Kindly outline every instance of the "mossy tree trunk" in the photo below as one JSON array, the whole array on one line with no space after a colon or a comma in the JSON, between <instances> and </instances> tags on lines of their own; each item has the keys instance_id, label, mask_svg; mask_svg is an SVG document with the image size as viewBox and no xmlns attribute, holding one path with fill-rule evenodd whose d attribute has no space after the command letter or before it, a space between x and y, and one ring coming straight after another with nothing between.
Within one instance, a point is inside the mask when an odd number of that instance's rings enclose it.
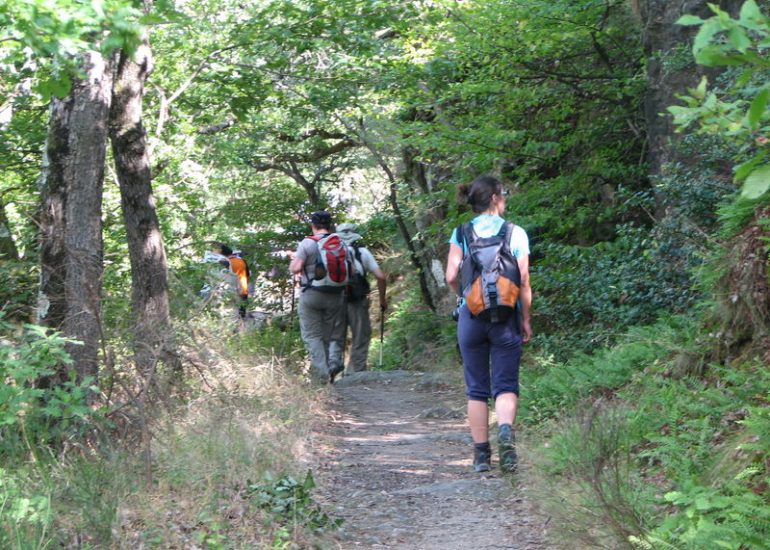
<instances>
[{"instance_id":1,"label":"mossy tree trunk","mask_svg":"<svg viewBox=\"0 0 770 550\"><path fill-rule=\"evenodd\" d=\"M85 78L74 82L70 93L72 104L65 130L67 152L58 168L63 172L66 189L66 203L64 209L64 261L65 267L64 294L66 306L64 325L64 334L82 343L67 345L79 380L89 377L96 379L98 375L98 355L101 339L101 298L103 265L102 216L102 203L108 116L112 93L112 61L93 51L84 55L83 70Z\"/></svg>"},{"instance_id":2,"label":"mossy tree trunk","mask_svg":"<svg viewBox=\"0 0 770 550\"><path fill-rule=\"evenodd\" d=\"M66 169L70 152L69 121L75 101L74 95L61 99L54 98L50 104L48 131L40 180L40 191L41 201L38 215L40 267L40 276L36 319L37 323L54 329L61 329L64 323L66 308L64 285L66 277L64 235L65 235L67 192Z\"/></svg>"},{"instance_id":3,"label":"mossy tree trunk","mask_svg":"<svg viewBox=\"0 0 770 550\"><path fill-rule=\"evenodd\" d=\"M765 360L770 360L770 259L768 255L768 244L770 237L767 220L770 216L770 207L765 206L757 209L754 219L738 234L725 243L724 253L725 274L718 280L716 294L722 307L718 310L720 318L719 340L722 345L718 360L728 363L745 350L763 355Z\"/></svg>"},{"instance_id":4,"label":"mossy tree trunk","mask_svg":"<svg viewBox=\"0 0 770 550\"><path fill-rule=\"evenodd\" d=\"M647 61L647 90L645 94L645 114L649 152L648 157L651 177L658 177L665 173L667 165L679 162L689 165L699 160L678 152L677 145L680 135L676 133L672 118L667 112L667 108L680 102L676 97L697 86L701 76L714 72L694 63L691 46L698 27L677 25L676 21L685 14L692 14L707 18L714 14L707 5L713 3L734 14L741 6L743 0L719 0L711 3L706 0L685 0L674 2L667 0L639 0L638 13L642 20L644 53ZM657 217L664 215L661 210Z\"/></svg>"},{"instance_id":5,"label":"mossy tree trunk","mask_svg":"<svg viewBox=\"0 0 770 550\"><path fill-rule=\"evenodd\" d=\"M436 192L443 175L437 173L439 168L427 166L418 159L419 152L412 148L407 147L402 150L403 170L403 177L417 195L421 197L420 207L414 214L418 245L417 250L420 268L424 275L425 292L429 294L433 310L441 312L449 312L454 305L454 297L445 282L445 260L448 254L448 244L434 239L427 239L423 237L435 224L447 218L447 204L442 195Z\"/></svg>"}]
</instances>

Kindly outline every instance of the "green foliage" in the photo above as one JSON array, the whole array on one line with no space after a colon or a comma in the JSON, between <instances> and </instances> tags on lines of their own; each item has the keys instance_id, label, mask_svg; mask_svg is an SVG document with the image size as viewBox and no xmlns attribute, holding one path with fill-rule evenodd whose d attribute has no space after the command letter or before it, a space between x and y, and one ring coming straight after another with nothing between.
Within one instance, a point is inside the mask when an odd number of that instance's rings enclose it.
<instances>
[{"instance_id":1,"label":"green foliage","mask_svg":"<svg viewBox=\"0 0 770 550\"><path fill-rule=\"evenodd\" d=\"M27 494L17 478L5 469L0 468L0 543L4 548L23 549L44 547L45 531L51 520L51 504L49 496L40 494L32 495Z\"/></svg>"},{"instance_id":2,"label":"green foliage","mask_svg":"<svg viewBox=\"0 0 770 550\"><path fill-rule=\"evenodd\" d=\"M300 365L304 363L304 356L305 350L301 338L298 322L298 316L295 312L294 320L283 317L274 319L266 324L249 331L233 341L234 348L240 353L254 357L260 357L274 361L278 361L298 372Z\"/></svg>"},{"instance_id":3,"label":"green foliage","mask_svg":"<svg viewBox=\"0 0 770 550\"><path fill-rule=\"evenodd\" d=\"M36 273L31 269L28 261L11 260L3 258L0 264L0 278L4 283L0 288L0 315L10 320L25 321L31 317L30 305L35 301L37 289L37 282ZM0 324L0 335L5 327Z\"/></svg>"},{"instance_id":4,"label":"green foliage","mask_svg":"<svg viewBox=\"0 0 770 550\"><path fill-rule=\"evenodd\" d=\"M410 288L408 293L393 307L389 310L386 321L386 336L383 346L383 369L388 370L400 368L422 370L428 365L436 366L446 362L453 363L456 359L454 352L456 345L456 325L449 316L440 316L425 308L418 288ZM378 347L371 354L379 353ZM380 345L378 340L374 346Z\"/></svg>"},{"instance_id":5,"label":"green foliage","mask_svg":"<svg viewBox=\"0 0 770 550\"><path fill-rule=\"evenodd\" d=\"M568 517L559 522L563 527L557 535L570 540L570 545L579 548L620 548L620 542L633 535L643 532L654 514L648 503L655 498L655 488L647 482L638 468L633 455L634 434L628 430L628 423L634 412L622 404L598 399L591 403L584 401L574 412L574 416L563 421L549 444L545 469L554 484L569 480L569 486L558 489L555 496L569 499Z\"/></svg>"},{"instance_id":6,"label":"green foliage","mask_svg":"<svg viewBox=\"0 0 770 550\"><path fill-rule=\"evenodd\" d=\"M285 527L300 525L304 526L315 532L339 528L342 524L344 519L331 517L323 511L321 507L315 503L312 497L312 491L315 487L315 482L311 470L308 470L303 481L299 481L288 475L284 475L276 479L271 474L267 473L262 483L256 483L248 482L246 494L250 501L257 507L269 511L278 523ZM278 539L284 538L281 533L288 539L288 532L279 530Z\"/></svg>"},{"instance_id":7,"label":"green foliage","mask_svg":"<svg viewBox=\"0 0 770 550\"><path fill-rule=\"evenodd\" d=\"M644 540L653 543L669 543L683 549L718 548L766 548L770 529L770 501L758 488L764 487L769 474L764 459L770 449L766 441L759 438L768 431L767 407L749 405L766 392L767 375L750 367L737 369L715 369L713 376L714 383L685 379L680 381L661 379L648 381L648 388L640 396L638 412L628 428L641 437L643 442L638 457L650 472L662 469L674 490L665 493L662 504L675 505L677 512L660 519L658 524ZM741 434L740 425L751 427Z\"/></svg>"},{"instance_id":8,"label":"green foliage","mask_svg":"<svg viewBox=\"0 0 770 550\"><path fill-rule=\"evenodd\" d=\"M545 350L559 357L565 357L578 352L591 352L614 341L619 332L631 326L653 322L664 311L674 313L684 311L692 305L695 295L691 285L688 269L693 265L686 257L691 252L669 233L629 225L618 228L618 236L614 240L583 247L550 243L535 248L535 253L545 257L533 264L533 287L539 294L535 320L538 332L544 332L544 336L536 336L536 341L544 346ZM558 330L563 326L569 326L571 330L565 332Z\"/></svg>"},{"instance_id":9,"label":"green foliage","mask_svg":"<svg viewBox=\"0 0 770 550\"><path fill-rule=\"evenodd\" d=\"M88 380L78 383L73 372L67 381L47 387L41 387L41 382L55 375L62 366L70 364L70 359L64 348L66 339L39 326L26 325L21 335L0 348L0 374L4 382L0 389L0 449L7 453L29 451L35 453L38 446L59 444L66 438L77 434L100 416L88 406L87 397L91 392L98 391Z\"/></svg>"},{"instance_id":10,"label":"green foliage","mask_svg":"<svg viewBox=\"0 0 770 550\"><path fill-rule=\"evenodd\" d=\"M392 216L382 213L378 213L359 225L357 232L362 235L365 245L371 250L375 251L381 249L390 250L403 248L403 242L398 233L395 220Z\"/></svg>"},{"instance_id":11,"label":"green foliage","mask_svg":"<svg viewBox=\"0 0 770 550\"><path fill-rule=\"evenodd\" d=\"M673 342L681 342L691 330L690 321L685 317L674 317L646 327L632 327L614 347L600 350L593 355L577 355L564 364L557 364L551 356L537 356L534 375L522 381L529 399L521 401L521 415L524 422L538 423L546 419L555 417L575 406L581 399L598 394L611 395L639 376L651 365L657 364L673 354L677 347Z\"/></svg>"},{"instance_id":12,"label":"green foliage","mask_svg":"<svg viewBox=\"0 0 770 550\"><path fill-rule=\"evenodd\" d=\"M669 518L645 540L653 544L660 542L674 542L678 548L684 550L709 548L740 549L765 549L770 547L770 505L760 496L744 490L727 491L698 485L685 485L681 491L673 491L665 494L665 500L678 508L681 512Z\"/></svg>"},{"instance_id":13,"label":"green foliage","mask_svg":"<svg viewBox=\"0 0 770 550\"><path fill-rule=\"evenodd\" d=\"M709 366L705 379L682 376L685 363L702 363L714 341L713 336L699 334L699 320L679 317L660 321L651 327L634 329L614 348L560 365L542 358L528 372L531 380L522 388L531 399L522 400L522 417L525 422L539 424L548 419L563 419L551 423L547 454L550 472L558 476L557 484L569 480L571 499L578 499L571 511L610 526L619 538L629 540L639 549L766 548L770 526L770 506L765 489L770 475L766 458L770 453L770 417L767 406L768 371L760 364L728 367Z\"/></svg>"},{"instance_id":14,"label":"green foliage","mask_svg":"<svg viewBox=\"0 0 770 550\"><path fill-rule=\"evenodd\" d=\"M754 0L745 0L737 20L731 18L727 12L714 5L710 5L715 15L705 20L692 16L685 16L678 21L683 25L696 25L700 27L693 44L694 59L703 65L715 67L734 67L740 70L729 89L709 91L705 76L697 88L690 90L689 95L681 97L687 106L673 106L669 108L681 130L697 124L699 132L722 134L740 146L737 158L741 163L735 170L736 181L743 182L742 192L743 198L754 199L763 196L770 187L770 177L767 164L770 127L770 112L767 108L770 101L770 85L767 80L770 69L766 54L770 44L770 19L764 15Z\"/></svg>"},{"instance_id":15,"label":"green foliage","mask_svg":"<svg viewBox=\"0 0 770 550\"><path fill-rule=\"evenodd\" d=\"M78 0L60 0L50 1L36 0L14 1L3 0L0 5L0 66L11 72L22 71L27 64L43 64L41 76L46 75L37 82L37 90L46 100L52 96L64 97L69 91L73 77L77 75L77 56L94 47L94 38L104 34L104 41L97 40L106 55L121 47L131 51L140 43L142 29L138 23L141 13L132 2L124 0L109 0L101 2Z\"/></svg>"}]
</instances>

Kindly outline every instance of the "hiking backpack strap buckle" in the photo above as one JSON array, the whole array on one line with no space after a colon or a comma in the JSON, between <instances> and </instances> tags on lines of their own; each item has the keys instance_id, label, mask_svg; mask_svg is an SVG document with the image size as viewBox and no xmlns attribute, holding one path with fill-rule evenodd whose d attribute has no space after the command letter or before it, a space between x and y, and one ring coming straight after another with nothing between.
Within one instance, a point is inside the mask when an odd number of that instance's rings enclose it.
<instances>
[{"instance_id":1,"label":"hiking backpack strap buckle","mask_svg":"<svg viewBox=\"0 0 770 550\"><path fill-rule=\"evenodd\" d=\"M499 321L498 310L498 299L497 286L495 282L487 282L487 294L489 298L489 306L491 318L491 323L496 323Z\"/></svg>"}]
</instances>

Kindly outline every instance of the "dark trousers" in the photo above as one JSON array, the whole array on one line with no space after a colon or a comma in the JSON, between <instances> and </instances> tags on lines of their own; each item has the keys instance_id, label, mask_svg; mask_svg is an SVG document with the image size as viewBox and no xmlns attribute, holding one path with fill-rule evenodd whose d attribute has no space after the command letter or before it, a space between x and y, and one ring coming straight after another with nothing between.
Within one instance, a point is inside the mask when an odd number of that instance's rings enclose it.
<instances>
[{"instance_id":1,"label":"dark trousers","mask_svg":"<svg viewBox=\"0 0 770 550\"><path fill-rule=\"evenodd\" d=\"M509 392L519 394L519 367L522 349L522 342L518 327L513 316L507 321L496 323L486 322L473 317L466 306L461 308L458 323L458 341L463 361L467 397L472 400L486 401L490 397L496 398L499 394Z\"/></svg>"}]
</instances>

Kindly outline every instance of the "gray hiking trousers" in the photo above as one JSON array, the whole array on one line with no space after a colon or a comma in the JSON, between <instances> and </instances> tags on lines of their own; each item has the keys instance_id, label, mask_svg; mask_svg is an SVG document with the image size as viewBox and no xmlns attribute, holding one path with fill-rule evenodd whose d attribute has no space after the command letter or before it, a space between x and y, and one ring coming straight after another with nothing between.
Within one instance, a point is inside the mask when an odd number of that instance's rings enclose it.
<instances>
[{"instance_id":1,"label":"gray hiking trousers","mask_svg":"<svg viewBox=\"0 0 770 550\"><path fill-rule=\"evenodd\" d=\"M347 324L351 332L351 346L347 370L350 372L358 372L366 370L367 366L367 360L372 331L369 313L370 301L368 297L356 302L347 302Z\"/></svg>"},{"instance_id":2,"label":"gray hiking trousers","mask_svg":"<svg viewBox=\"0 0 770 550\"><path fill-rule=\"evenodd\" d=\"M301 334L304 343L310 357L312 374L326 381L331 372L340 372L343 368L343 360L345 329L345 311L344 292L328 293L310 289L302 291L299 302L299 315Z\"/></svg>"}]
</instances>

